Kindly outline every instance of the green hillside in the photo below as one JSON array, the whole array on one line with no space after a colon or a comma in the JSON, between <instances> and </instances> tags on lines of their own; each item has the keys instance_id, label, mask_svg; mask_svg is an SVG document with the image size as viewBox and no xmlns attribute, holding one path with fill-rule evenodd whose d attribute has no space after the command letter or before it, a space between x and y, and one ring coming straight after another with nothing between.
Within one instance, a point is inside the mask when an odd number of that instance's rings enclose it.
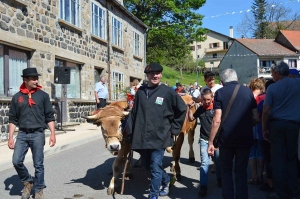
<instances>
[{"instance_id":1,"label":"green hillside","mask_svg":"<svg viewBox=\"0 0 300 199\"><path fill-rule=\"evenodd\" d=\"M180 77L180 71L175 70L167 66L163 66L163 76L161 82L165 83L166 80L169 86L173 86L177 83L175 82L179 82L183 85L184 85L188 86L191 82L193 85L197 78L196 75L196 73L183 73L182 80ZM206 85L205 84L203 76L203 74L199 74L198 77L198 84L202 86ZM218 79L218 78L219 77L215 78ZM218 82L217 80L216 83Z\"/></svg>"}]
</instances>

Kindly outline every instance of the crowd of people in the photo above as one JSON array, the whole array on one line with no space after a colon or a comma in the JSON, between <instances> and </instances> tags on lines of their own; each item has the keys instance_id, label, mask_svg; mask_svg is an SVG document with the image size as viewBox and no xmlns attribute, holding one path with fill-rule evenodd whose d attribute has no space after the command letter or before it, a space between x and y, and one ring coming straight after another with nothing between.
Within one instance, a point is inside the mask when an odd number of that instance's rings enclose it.
<instances>
[{"instance_id":1,"label":"crowd of people","mask_svg":"<svg viewBox=\"0 0 300 199\"><path fill-rule=\"evenodd\" d=\"M207 71L204 75L205 86L201 88L197 83L192 84L186 89L178 82L174 88L161 82L163 67L158 63L150 63L144 70L148 80L142 83L137 80L133 82L129 95L133 96L130 114L127 121L126 132L127 137L131 144L131 149L140 153L143 162L150 171L151 177L149 199L156 199L160 196L165 196L169 194L169 189L172 184L169 175L164 171L163 160L165 148L173 145L175 136L179 135L186 116L191 122L198 118L201 124L199 141L200 151L200 183L199 196L206 196L208 188L208 173L211 157L214 162L216 169L216 176L218 187L222 188L222 198L227 199L248 199L248 184L259 185L259 190L271 192L267 195L267 199L296 199L298 194L298 170L299 166L298 139L300 127L300 91L300 78L295 78L298 74L294 69L290 69L284 61L274 63L271 67L272 80L267 81L263 78L253 78L247 86L239 85L236 71L232 69L226 69L220 73L220 84L215 83L215 72ZM24 186L21 199L29 199L32 189L35 193L35 199L44 199L43 190L46 186L44 180L44 154L45 128L49 128L51 132L49 144L54 147L56 141L54 123L54 114L48 94L43 91L38 83L38 74L36 68L28 68L23 70L23 82L18 93L13 96L9 112L9 134L8 147L14 149L13 164ZM98 109L105 106L107 97L106 77L101 77L100 82L95 85L95 98ZM35 177L31 176L24 165L24 158L29 148L31 148L35 170ZM179 95L189 94L193 99L186 105ZM17 125L20 129L15 143L13 139L13 133ZM247 176L247 168L249 164L251 169L251 177ZM193 105L197 108L196 112L191 112Z\"/></svg>"}]
</instances>

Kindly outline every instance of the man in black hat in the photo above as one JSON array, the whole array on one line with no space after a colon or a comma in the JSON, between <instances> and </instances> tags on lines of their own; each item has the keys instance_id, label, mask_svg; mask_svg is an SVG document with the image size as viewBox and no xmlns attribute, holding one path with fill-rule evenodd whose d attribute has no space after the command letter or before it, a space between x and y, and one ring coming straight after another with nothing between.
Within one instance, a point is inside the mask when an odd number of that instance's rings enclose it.
<instances>
[{"instance_id":1,"label":"man in black hat","mask_svg":"<svg viewBox=\"0 0 300 199\"><path fill-rule=\"evenodd\" d=\"M35 199L44 199L43 190L46 186L44 180L44 153L45 135L44 130L48 126L51 132L49 143L51 147L55 145L56 141L54 120L55 122L54 113L50 100L49 95L40 89L43 88L38 83L38 76L41 76L37 72L36 68L27 68L23 70L23 83L20 87L20 91L13 96L9 111L9 135L8 146L10 149L14 149L13 158L13 164L24 186L21 199L28 199L30 196L32 188L35 193ZM35 176L32 177L23 163L26 154L29 148L31 149L35 171ZM13 136L16 126L20 127L15 144L14 141Z\"/></svg>"},{"instance_id":2,"label":"man in black hat","mask_svg":"<svg viewBox=\"0 0 300 199\"><path fill-rule=\"evenodd\" d=\"M132 145L132 149L140 153L141 155L142 161L151 173L151 184L150 188L149 199L156 199L160 196L165 196L169 194L170 177L165 172L163 168L163 157L165 148L173 145L173 135L178 135L180 132L185 118L186 110L186 105L179 95L169 87L163 84L160 84L163 69L161 65L157 63L151 63L144 69L148 80L148 84L141 86L138 90L135 96L135 100L133 108L128 119L127 134Z\"/></svg>"}]
</instances>

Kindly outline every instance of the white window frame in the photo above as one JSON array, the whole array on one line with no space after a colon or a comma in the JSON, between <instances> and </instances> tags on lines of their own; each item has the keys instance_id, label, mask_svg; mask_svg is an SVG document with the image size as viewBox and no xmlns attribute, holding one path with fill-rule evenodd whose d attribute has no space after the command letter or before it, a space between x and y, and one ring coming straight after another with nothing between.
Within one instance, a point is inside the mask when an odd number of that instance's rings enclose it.
<instances>
[{"instance_id":1,"label":"white window frame","mask_svg":"<svg viewBox=\"0 0 300 199\"><path fill-rule=\"evenodd\" d=\"M116 100L125 98L124 93L125 86L124 83L124 74L120 72L114 71L113 70L111 79L112 85L112 100Z\"/></svg>"},{"instance_id":2,"label":"white window frame","mask_svg":"<svg viewBox=\"0 0 300 199\"><path fill-rule=\"evenodd\" d=\"M91 3L92 21L91 31L93 35L94 35L105 40L106 40L106 11L99 3L92 1ZM97 16L94 12L94 9L96 9L98 10L98 14ZM100 11L102 14L102 19L99 15ZM98 28L98 34L96 31L96 24ZM97 19L98 21L95 20Z\"/></svg>"},{"instance_id":3,"label":"white window frame","mask_svg":"<svg viewBox=\"0 0 300 199\"><path fill-rule=\"evenodd\" d=\"M80 27L81 14L80 10L81 12L80 0L60 0L60 18L78 27ZM70 5L69 7L69 19L67 19L66 13L65 6L68 1L69 6L72 2L75 2L75 7L74 9L75 13L73 17L75 17L74 21L71 19L74 19L70 17L72 17L71 9L72 11L72 9Z\"/></svg>"},{"instance_id":4,"label":"white window frame","mask_svg":"<svg viewBox=\"0 0 300 199\"><path fill-rule=\"evenodd\" d=\"M121 20L114 16L112 16L112 44L121 48L123 48L123 24ZM117 24L117 28L116 26Z\"/></svg>"},{"instance_id":5,"label":"white window frame","mask_svg":"<svg viewBox=\"0 0 300 199\"><path fill-rule=\"evenodd\" d=\"M140 57L142 56L142 51L141 46L142 48L141 41L141 34L140 34L135 31L133 31L133 39L134 43L133 48L133 54Z\"/></svg>"}]
</instances>

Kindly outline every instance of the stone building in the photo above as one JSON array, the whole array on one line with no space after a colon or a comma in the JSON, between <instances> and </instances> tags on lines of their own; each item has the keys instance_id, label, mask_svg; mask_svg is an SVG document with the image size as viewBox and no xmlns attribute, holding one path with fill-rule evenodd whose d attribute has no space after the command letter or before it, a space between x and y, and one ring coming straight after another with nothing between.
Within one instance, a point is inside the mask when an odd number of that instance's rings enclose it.
<instances>
[{"instance_id":1,"label":"stone building","mask_svg":"<svg viewBox=\"0 0 300 199\"><path fill-rule=\"evenodd\" d=\"M123 1L115 0L0 0L0 127L2 138L8 131L8 113L11 97L18 91L22 81L21 75L24 68L29 67L36 67L41 76L39 81L45 91L50 94L53 105L57 111L57 122L86 122L80 117L95 109L94 85L99 79L99 75L107 75L110 100L115 100L123 97L123 89L129 86L134 79L142 80L144 76L143 69L145 65L145 37L147 26L124 8ZM70 69L70 84L54 84L55 67L63 67Z\"/></svg>"}]
</instances>

